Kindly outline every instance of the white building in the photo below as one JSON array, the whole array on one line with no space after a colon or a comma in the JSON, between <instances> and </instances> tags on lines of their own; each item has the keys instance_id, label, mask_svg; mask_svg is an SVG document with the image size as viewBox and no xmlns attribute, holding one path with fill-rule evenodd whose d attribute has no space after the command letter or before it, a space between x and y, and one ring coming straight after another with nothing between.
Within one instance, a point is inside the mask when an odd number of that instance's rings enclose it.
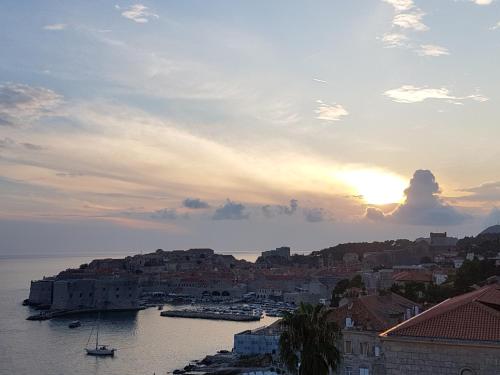
<instances>
[{"instance_id":1,"label":"white building","mask_svg":"<svg viewBox=\"0 0 500 375\"><path fill-rule=\"evenodd\" d=\"M260 328L253 330L247 330L234 335L234 346L233 351L238 354L243 355L270 354L274 355L279 353L279 348L280 330L279 323L275 322L269 326Z\"/></svg>"}]
</instances>

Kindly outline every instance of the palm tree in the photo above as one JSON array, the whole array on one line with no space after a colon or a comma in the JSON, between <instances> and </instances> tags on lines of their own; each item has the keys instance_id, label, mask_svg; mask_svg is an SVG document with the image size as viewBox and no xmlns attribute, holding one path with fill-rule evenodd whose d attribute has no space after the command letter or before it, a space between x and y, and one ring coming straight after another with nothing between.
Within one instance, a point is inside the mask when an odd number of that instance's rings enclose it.
<instances>
[{"instance_id":1,"label":"palm tree","mask_svg":"<svg viewBox=\"0 0 500 375\"><path fill-rule=\"evenodd\" d=\"M328 375L331 370L335 370L340 361L340 353L336 346L341 334L340 330L337 324L332 321L328 321L327 316L328 309L321 305L313 306L309 304L301 304L299 308L293 313L289 313L282 319L281 324L283 331L280 338L280 354L282 362L292 374L305 375Z\"/></svg>"}]
</instances>

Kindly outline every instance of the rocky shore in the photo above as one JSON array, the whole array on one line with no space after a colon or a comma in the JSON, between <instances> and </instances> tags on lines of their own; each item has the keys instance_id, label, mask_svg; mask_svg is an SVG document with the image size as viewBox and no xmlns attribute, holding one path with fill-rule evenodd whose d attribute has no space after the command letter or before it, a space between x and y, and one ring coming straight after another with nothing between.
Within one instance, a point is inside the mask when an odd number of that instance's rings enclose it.
<instances>
[{"instance_id":1,"label":"rocky shore","mask_svg":"<svg viewBox=\"0 0 500 375\"><path fill-rule=\"evenodd\" d=\"M214 355L207 355L203 360L194 361L181 369L174 370L172 374L197 375L207 374L212 375L235 375L251 373L276 374L284 373L273 363L273 359L271 355L241 356L231 352L225 351L221 351Z\"/></svg>"}]
</instances>

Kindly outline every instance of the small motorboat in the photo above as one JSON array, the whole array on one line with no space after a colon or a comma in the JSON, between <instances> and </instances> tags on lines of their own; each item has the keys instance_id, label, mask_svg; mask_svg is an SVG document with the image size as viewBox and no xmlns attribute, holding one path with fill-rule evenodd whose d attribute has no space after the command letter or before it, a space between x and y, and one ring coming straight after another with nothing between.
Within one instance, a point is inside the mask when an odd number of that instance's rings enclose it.
<instances>
[{"instance_id":1,"label":"small motorboat","mask_svg":"<svg viewBox=\"0 0 500 375\"><path fill-rule=\"evenodd\" d=\"M117 350L113 348L109 348L105 345L99 345L101 346L97 346L94 348L87 348L85 349L88 355L97 356L114 356L114 352Z\"/></svg>"},{"instance_id":2,"label":"small motorboat","mask_svg":"<svg viewBox=\"0 0 500 375\"><path fill-rule=\"evenodd\" d=\"M73 329L74 328L80 327L81 326L81 322L77 320L75 321L71 321L73 322L69 323L68 327Z\"/></svg>"}]
</instances>

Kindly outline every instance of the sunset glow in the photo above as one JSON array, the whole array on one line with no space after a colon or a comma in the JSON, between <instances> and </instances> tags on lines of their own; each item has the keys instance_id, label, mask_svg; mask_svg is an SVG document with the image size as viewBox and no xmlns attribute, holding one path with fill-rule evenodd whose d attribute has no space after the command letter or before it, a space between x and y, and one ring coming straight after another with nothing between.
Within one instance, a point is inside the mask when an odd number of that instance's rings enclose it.
<instances>
[{"instance_id":1,"label":"sunset glow","mask_svg":"<svg viewBox=\"0 0 500 375\"><path fill-rule=\"evenodd\" d=\"M404 198L404 190L407 186L408 182L400 176L379 170L370 170L354 170L340 173L341 178L354 189L354 195L360 195L364 202L375 205L380 205L392 203L401 203Z\"/></svg>"}]
</instances>

